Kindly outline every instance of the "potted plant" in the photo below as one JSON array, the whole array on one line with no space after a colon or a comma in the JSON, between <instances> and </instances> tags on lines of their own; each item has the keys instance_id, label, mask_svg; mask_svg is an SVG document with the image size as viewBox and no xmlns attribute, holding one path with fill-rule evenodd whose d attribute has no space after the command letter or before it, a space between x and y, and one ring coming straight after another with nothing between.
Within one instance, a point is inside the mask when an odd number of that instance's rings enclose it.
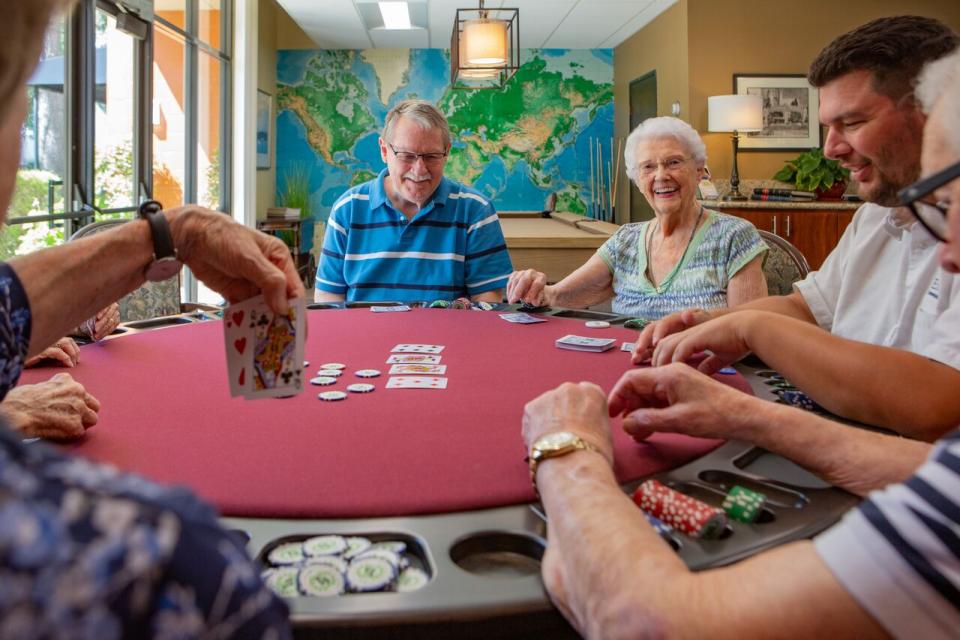
<instances>
[{"instance_id":1,"label":"potted plant","mask_svg":"<svg viewBox=\"0 0 960 640\"><path fill-rule=\"evenodd\" d=\"M818 199L839 199L845 190L850 174L849 170L841 167L838 161L826 158L821 148L815 148L800 154L795 158L786 162L786 166L774 175L773 179L794 184L797 190L816 192Z\"/></svg>"}]
</instances>

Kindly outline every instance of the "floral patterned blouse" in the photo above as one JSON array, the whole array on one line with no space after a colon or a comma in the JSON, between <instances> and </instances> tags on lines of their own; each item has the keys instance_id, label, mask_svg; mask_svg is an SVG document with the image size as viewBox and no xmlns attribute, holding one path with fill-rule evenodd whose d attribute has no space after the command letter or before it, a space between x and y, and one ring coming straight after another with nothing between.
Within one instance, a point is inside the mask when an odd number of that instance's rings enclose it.
<instances>
[{"instance_id":1,"label":"floral patterned blouse","mask_svg":"<svg viewBox=\"0 0 960 640\"><path fill-rule=\"evenodd\" d=\"M219 526L215 511L183 488L164 487L104 465L68 456L42 443L25 444L5 426L0 426L0 638L87 638L100 640L137 637L182 638L289 638L288 608L261 583L258 569L247 556L242 542ZM13 269L0 262L0 398L18 379L30 340L30 308L24 291Z\"/></svg>"}]
</instances>

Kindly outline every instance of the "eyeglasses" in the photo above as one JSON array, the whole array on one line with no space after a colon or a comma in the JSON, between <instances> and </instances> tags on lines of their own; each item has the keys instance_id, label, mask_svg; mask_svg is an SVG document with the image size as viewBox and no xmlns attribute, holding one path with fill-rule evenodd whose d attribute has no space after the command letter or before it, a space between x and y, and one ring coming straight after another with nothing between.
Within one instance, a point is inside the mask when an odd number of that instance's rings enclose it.
<instances>
[{"instance_id":1,"label":"eyeglasses","mask_svg":"<svg viewBox=\"0 0 960 640\"><path fill-rule=\"evenodd\" d=\"M682 169L684 165L688 160L687 158L675 157L664 160L651 161L646 161L640 164L637 170L641 175L648 176L656 173L658 167L662 166L667 173L675 173Z\"/></svg>"},{"instance_id":2,"label":"eyeglasses","mask_svg":"<svg viewBox=\"0 0 960 640\"><path fill-rule=\"evenodd\" d=\"M437 164L443 161L447 157L447 152L416 153L407 151L398 151L388 142L388 146L399 161L405 164L414 164L418 158L422 158L425 164Z\"/></svg>"},{"instance_id":3,"label":"eyeglasses","mask_svg":"<svg viewBox=\"0 0 960 640\"><path fill-rule=\"evenodd\" d=\"M939 241L945 242L946 238L948 205L943 202L932 203L926 202L921 202L923 198L928 197L931 193L960 176L960 161L938 172L918 181L900 191L898 195L902 206L906 206L923 226L928 231Z\"/></svg>"}]
</instances>

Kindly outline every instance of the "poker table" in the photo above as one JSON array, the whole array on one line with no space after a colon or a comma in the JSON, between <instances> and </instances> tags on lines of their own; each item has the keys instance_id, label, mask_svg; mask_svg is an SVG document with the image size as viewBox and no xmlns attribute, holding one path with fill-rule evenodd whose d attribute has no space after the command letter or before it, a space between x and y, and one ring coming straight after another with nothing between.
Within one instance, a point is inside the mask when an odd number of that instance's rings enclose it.
<instances>
[{"instance_id":1,"label":"poker table","mask_svg":"<svg viewBox=\"0 0 960 640\"><path fill-rule=\"evenodd\" d=\"M538 573L546 537L546 520L530 484L520 429L524 403L565 381L590 380L608 391L631 363L619 343L636 340L636 332L617 325L625 319L589 311L551 310L538 314L548 322L528 325L508 324L494 311L415 308L409 312L374 313L363 305L352 308L316 304L308 313L305 380L327 362L347 366L334 386L310 387L294 397L256 400L229 397L222 321L180 317L177 325L147 331L158 322L139 325L112 339L82 347L80 364L69 372L103 403L98 424L68 450L168 484L187 485L219 509L226 526L246 538L251 555L263 561L280 544L326 534L404 541L411 561L430 578L418 591L288 598L297 635L331 637L576 637L547 599ZM613 421L617 477L628 492L648 476L717 506L734 483L765 492L768 506L754 525L731 523L718 540L697 540L677 534L666 540L694 570L728 563L789 540L809 537L835 522L857 499L831 487L783 459L743 443L704 440L661 433L638 445ZM389 355L398 343L442 344L447 389L386 389ZM568 334L616 338L618 347L603 354L556 349L554 340ZM318 393L355 382L372 382L376 389L335 402L320 401ZM746 372L716 378L749 393L770 394L761 377ZM22 382L45 380L55 369L28 369ZM585 319L612 320L609 329L585 328ZM381 377L360 380L356 370L379 369Z\"/></svg>"}]
</instances>

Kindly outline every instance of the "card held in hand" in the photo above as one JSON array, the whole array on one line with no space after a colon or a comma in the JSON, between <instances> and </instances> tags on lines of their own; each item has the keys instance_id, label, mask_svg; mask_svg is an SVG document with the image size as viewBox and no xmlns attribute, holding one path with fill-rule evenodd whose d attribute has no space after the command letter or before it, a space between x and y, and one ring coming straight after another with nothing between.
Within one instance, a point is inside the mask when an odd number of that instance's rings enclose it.
<instances>
[{"instance_id":1,"label":"card held in hand","mask_svg":"<svg viewBox=\"0 0 960 640\"><path fill-rule=\"evenodd\" d=\"M241 395L250 399L296 395L303 390L303 358L305 342L305 299L290 299L288 313L276 314L270 309L261 295L226 309L224 323L228 368L232 396Z\"/></svg>"}]
</instances>

